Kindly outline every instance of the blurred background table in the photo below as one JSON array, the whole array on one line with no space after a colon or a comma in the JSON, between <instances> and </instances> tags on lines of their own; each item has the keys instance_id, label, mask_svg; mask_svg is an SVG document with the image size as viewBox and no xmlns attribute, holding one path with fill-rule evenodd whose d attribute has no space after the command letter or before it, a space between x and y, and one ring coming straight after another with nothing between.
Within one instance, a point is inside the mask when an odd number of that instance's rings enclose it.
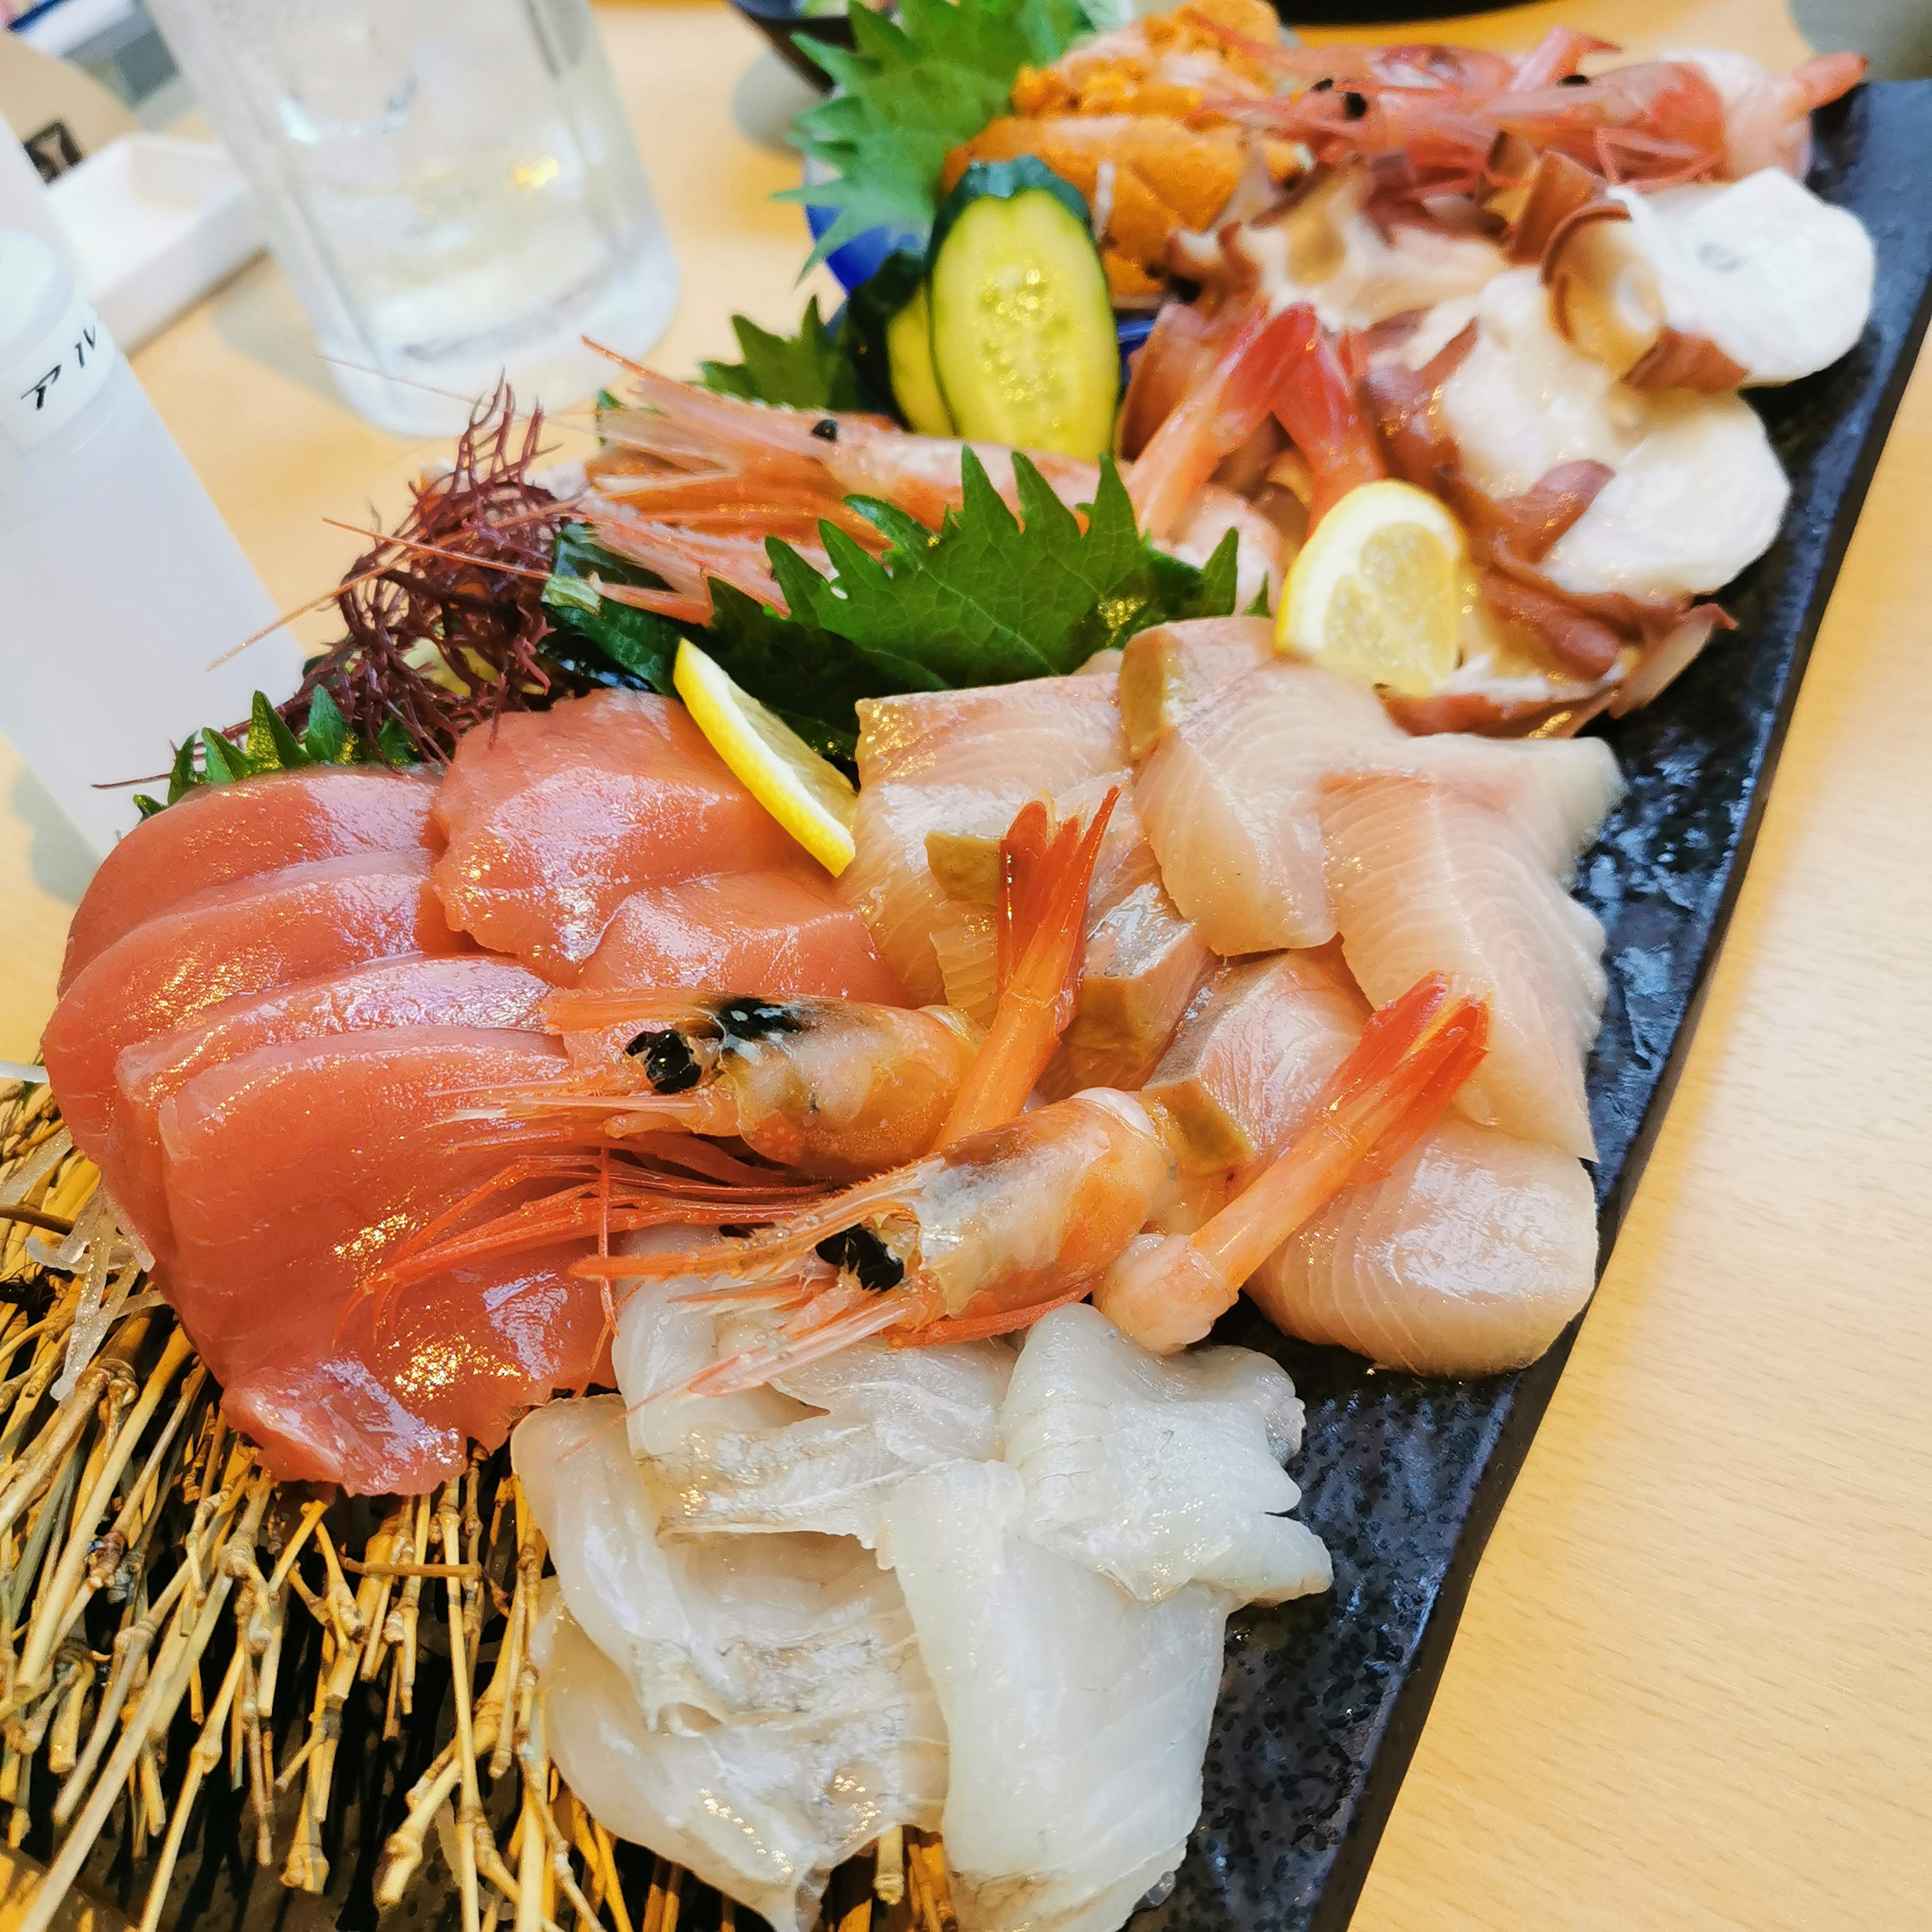
<instances>
[{"instance_id":1,"label":"blurred background table","mask_svg":"<svg viewBox=\"0 0 1932 1932\"><path fill-rule=\"evenodd\" d=\"M1683 1081L1595 1306L1476 1580L1445 1677L1356 1917L1360 1932L1796 1928L1893 1932L1932 1923L1932 560L1922 506L1932 498L1932 371L1922 365L1894 428L1811 662L1756 854ZM364 525L396 509L408 476L436 452L365 426L341 406L279 272L261 259L138 354L136 370L280 604L292 608L332 583L359 545L324 519ZM769 196L797 178L781 132L803 95L750 28L716 0L649 0L601 12L600 26L682 266L683 306L652 361L677 375L731 349L730 314L789 330L808 291L837 298L824 272L797 283L806 244L800 212ZM85 860L38 788L0 746L0 1057L32 1058ZM1721 44L1788 64L1805 45L1779 0L1552 0L1454 24L1454 38L1520 46L1561 20L1643 50ZM1805 4L1843 45L1851 15ZM311 644L331 635L326 616L299 622Z\"/></svg>"}]
</instances>

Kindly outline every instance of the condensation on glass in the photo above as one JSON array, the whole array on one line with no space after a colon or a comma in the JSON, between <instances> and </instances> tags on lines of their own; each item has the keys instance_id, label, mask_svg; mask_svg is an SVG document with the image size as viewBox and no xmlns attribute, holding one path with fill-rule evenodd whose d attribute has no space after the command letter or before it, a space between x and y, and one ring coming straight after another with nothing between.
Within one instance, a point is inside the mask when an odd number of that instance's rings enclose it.
<instances>
[{"instance_id":1,"label":"condensation on glass","mask_svg":"<svg viewBox=\"0 0 1932 1932\"><path fill-rule=\"evenodd\" d=\"M460 426L473 398L507 373L523 404L539 399L554 408L592 393L610 371L582 337L634 357L650 348L666 326L677 299L677 270L584 0L152 0L152 10L212 123L251 182L275 254L307 310L342 393L362 414L392 429L435 434Z\"/></svg>"}]
</instances>

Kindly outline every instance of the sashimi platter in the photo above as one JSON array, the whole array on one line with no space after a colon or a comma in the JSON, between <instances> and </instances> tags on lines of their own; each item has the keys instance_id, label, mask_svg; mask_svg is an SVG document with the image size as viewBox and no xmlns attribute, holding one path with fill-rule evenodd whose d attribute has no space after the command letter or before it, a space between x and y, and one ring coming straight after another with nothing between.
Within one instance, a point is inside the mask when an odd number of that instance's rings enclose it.
<instances>
[{"instance_id":1,"label":"sashimi platter","mask_svg":"<svg viewBox=\"0 0 1932 1932\"><path fill-rule=\"evenodd\" d=\"M6 1444L0 1451L0 1816L45 1872L17 1922L45 1932L77 1885L153 1928L272 1921L292 1889L353 1928L392 1910L455 1928L1074 1932L1342 1925L1421 1720L1463 1587L1598 1277L1729 907L1804 656L1920 332L1932 245L1910 190L1932 158L1927 102L1835 55L1780 73L1715 50L1639 59L1565 27L1507 54L1451 45L1294 44L1261 0L1209 0L1096 28L1072 0L910 0L820 56L836 88L797 122L816 247L850 293L686 380L614 358L581 460L500 392L329 596L344 632L302 680L184 743L76 911L40 1084L0 1098Z\"/></svg>"}]
</instances>

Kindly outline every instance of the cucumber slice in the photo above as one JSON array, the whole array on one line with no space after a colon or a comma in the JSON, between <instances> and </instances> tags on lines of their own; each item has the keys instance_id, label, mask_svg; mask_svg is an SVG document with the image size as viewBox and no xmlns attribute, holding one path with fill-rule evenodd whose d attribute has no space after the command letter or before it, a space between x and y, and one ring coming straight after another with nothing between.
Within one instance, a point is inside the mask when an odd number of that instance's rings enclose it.
<instances>
[{"instance_id":1,"label":"cucumber slice","mask_svg":"<svg viewBox=\"0 0 1932 1932\"><path fill-rule=\"evenodd\" d=\"M1094 460L1110 446L1119 392L1119 354L1107 283L1078 192L1030 156L1012 163L974 164L939 212L928 277L933 367L950 415L962 436Z\"/></svg>"},{"instance_id":2,"label":"cucumber slice","mask_svg":"<svg viewBox=\"0 0 1932 1932\"><path fill-rule=\"evenodd\" d=\"M885 337L893 396L906 422L914 431L925 435L950 437L958 434L934 372L931 337L930 306L923 284L886 326Z\"/></svg>"}]
</instances>

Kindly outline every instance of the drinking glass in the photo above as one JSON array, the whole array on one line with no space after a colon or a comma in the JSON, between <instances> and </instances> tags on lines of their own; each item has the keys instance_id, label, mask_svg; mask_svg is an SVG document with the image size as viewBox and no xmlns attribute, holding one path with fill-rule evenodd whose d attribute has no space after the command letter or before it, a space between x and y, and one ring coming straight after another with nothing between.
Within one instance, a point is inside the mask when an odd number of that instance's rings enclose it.
<instances>
[{"instance_id":1,"label":"drinking glass","mask_svg":"<svg viewBox=\"0 0 1932 1932\"><path fill-rule=\"evenodd\" d=\"M649 350L668 323L678 296L677 270L584 0L152 0L152 10L208 118L251 183L274 253L304 305L344 398L370 420L406 433L442 434L461 426L472 400L507 374L522 404L562 405L592 392L610 366L580 341L584 335L634 358Z\"/></svg>"}]
</instances>

